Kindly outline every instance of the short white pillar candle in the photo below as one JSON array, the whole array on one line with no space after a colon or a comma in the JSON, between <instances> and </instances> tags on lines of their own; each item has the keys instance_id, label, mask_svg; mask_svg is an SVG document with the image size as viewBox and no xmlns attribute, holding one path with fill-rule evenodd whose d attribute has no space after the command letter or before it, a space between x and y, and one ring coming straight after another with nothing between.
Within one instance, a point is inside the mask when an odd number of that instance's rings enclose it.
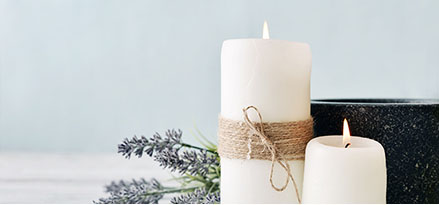
<instances>
[{"instance_id":1,"label":"short white pillar candle","mask_svg":"<svg viewBox=\"0 0 439 205\"><path fill-rule=\"evenodd\" d=\"M373 203L386 203L386 170L385 153L381 144L376 141L367 138L359 137L351 137L350 142L350 146L345 147L343 136L324 136L315 138L309 142L306 149L304 178L303 187L303 203L324 203L328 204L335 203L364 203L368 204Z\"/></svg>"}]
</instances>

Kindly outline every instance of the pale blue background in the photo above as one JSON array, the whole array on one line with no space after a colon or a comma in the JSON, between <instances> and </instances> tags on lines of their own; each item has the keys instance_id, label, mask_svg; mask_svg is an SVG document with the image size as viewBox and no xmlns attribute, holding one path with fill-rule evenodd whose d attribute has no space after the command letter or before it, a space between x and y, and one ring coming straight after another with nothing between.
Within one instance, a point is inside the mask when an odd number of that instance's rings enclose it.
<instances>
[{"instance_id":1,"label":"pale blue background","mask_svg":"<svg viewBox=\"0 0 439 205\"><path fill-rule=\"evenodd\" d=\"M140 134L150 135L157 131L162 132L167 128L182 128L188 141L193 141L189 132L196 125L205 134L215 139L217 118L220 108L220 52L222 40L232 38L260 37L263 20L268 20L272 38L307 42L311 45L313 53L312 98L355 97L384 97L439 98L439 1L276 1L241 1L237 0L219 1L116 1L112 0L92 1L17 1L1 0L0 5L0 151L19 150L28 151L76 152L80 151L99 152L114 152L122 138Z\"/></svg>"}]
</instances>

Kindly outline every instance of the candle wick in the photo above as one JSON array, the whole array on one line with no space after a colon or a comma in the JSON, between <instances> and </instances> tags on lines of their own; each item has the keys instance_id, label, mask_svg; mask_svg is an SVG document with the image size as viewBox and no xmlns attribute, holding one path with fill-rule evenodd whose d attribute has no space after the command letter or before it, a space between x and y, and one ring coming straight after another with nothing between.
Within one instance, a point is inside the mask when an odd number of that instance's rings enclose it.
<instances>
[{"instance_id":1,"label":"candle wick","mask_svg":"<svg viewBox=\"0 0 439 205\"><path fill-rule=\"evenodd\" d=\"M347 143L345 146L345 148L348 148L351 144L352 143Z\"/></svg>"}]
</instances>

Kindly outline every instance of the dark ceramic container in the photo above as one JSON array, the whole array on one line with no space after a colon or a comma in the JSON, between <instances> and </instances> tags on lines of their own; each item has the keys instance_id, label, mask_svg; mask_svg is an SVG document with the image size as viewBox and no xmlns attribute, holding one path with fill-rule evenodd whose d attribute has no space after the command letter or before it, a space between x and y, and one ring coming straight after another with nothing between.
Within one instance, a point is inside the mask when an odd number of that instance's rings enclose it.
<instances>
[{"instance_id":1,"label":"dark ceramic container","mask_svg":"<svg viewBox=\"0 0 439 205\"><path fill-rule=\"evenodd\" d=\"M439 203L439 100L415 99L330 99L326 100L312 100L311 111L315 121L314 131L316 136L342 134L342 120L347 117L350 127L351 135L371 138L381 143L386 151L387 177L387 203Z\"/></svg>"}]
</instances>

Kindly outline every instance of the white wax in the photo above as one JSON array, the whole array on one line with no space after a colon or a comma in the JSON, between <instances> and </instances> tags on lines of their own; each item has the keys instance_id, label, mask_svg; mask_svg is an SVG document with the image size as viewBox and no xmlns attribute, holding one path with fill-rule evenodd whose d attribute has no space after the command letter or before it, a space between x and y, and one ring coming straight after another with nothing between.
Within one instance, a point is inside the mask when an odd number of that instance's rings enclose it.
<instances>
[{"instance_id":1,"label":"white wax","mask_svg":"<svg viewBox=\"0 0 439 205\"><path fill-rule=\"evenodd\" d=\"M243 120L242 109L250 105L256 106L262 115L264 122L283 122L310 119L310 85L311 63L311 53L309 44L279 40L259 39L235 39L225 41L222 48L221 65L221 116L236 120ZM284 192L278 192L273 189L269 181L271 162L263 160L248 160L230 159L222 157L221 162L221 203L297 203L296 195L291 182ZM303 160L295 160L289 162L292 167L292 172L301 190L303 174ZM274 174L274 183L279 187L283 185L286 173L277 165ZM249 115L252 120L257 120L255 113L250 111Z\"/></svg>"},{"instance_id":2,"label":"white wax","mask_svg":"<svg viewBox=\"0 0 439 205\"><path fill-rule=\"evenodd\" d=\"M303 186L303 203L324 203L328 204L337 203L361 203L365 204L378 203L382 204L386 203L386 172L385 153L381 144L368 138L356 137L351 137L351 146L344 148L342 144L342 136L324 136L313 139L309 142L306 149L305 166L305 172Z\"/></svg>"}]
</instances>

